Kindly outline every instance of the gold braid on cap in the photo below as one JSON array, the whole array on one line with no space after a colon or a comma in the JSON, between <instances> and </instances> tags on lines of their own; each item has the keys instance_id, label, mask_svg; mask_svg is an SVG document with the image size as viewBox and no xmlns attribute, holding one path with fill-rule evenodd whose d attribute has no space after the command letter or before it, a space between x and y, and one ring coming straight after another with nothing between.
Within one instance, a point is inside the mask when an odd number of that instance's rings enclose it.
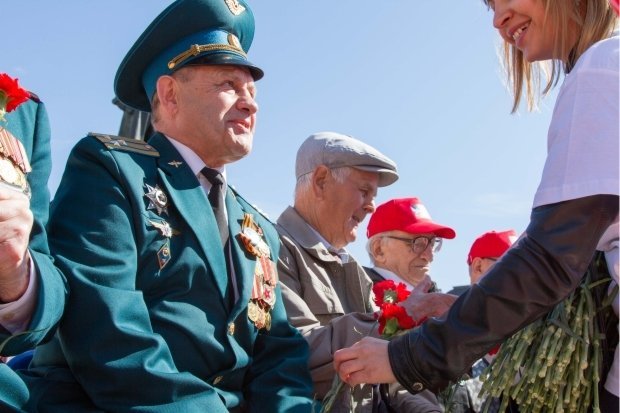
<instances>
[{"instance_id":1,"label":"gold braid on cap","mask_svg":"<svg viewBox=\"0 0 620 413\"><path fill-rule=\"evenodd\" d=\"M232 45L220 44L212 44L200 45L194 44L187 50L181 53L168 62L168 69L172 70L174 68L179 64L191 57L196 56L200 54L205 52L222 50L229 51L240 54L245 58L247 58L245 52L241 49Z\"/></svg>"}]
</instances>

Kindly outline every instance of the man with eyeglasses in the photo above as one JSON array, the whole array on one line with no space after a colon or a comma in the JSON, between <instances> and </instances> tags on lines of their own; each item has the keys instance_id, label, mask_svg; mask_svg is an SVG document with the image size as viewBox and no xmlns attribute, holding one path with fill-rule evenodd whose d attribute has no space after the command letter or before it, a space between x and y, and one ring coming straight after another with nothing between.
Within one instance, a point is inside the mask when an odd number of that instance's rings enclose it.
<instances>
[{"instance_id":1,"label":"man with eyeglasses","mask_svg":"<svg viewBox=\"0 0 620 413\"><path fill-rule=\"evenodd\" d=\"M410 290L423 281L430 271L430 266L435 254L440 250L443 238L452 239L456 236L455 232L452 228L433 222L426 208L418 198L401 198L388 201L378 207L370 219L367 230L368 241L367 250L374 268L366 268L369 277L375 282L387 279L397 282L404 282Z\"/></svg>"},{"instance_id":2,"label":"man with eyeglasses","mask_svg":"<svg viewBox=\"0 0 620 413\"><path fill-rule=\"evenodd\" d=\"M394 162L371 146L352 137L333 132L319 132L308 137L298 149L295 170L297 179L293 206L288 207L276 221L282 244L278 265L283 299L290 323L300 331L310 345L309 366L314 385L314 393L317 400L323 400L331 387L335 374L332 363L333 353L338 349L352 345L365 336L379 337L374 313L377 309L372 300L372 283L361 266L346 250L346 246L355 240L360 223L375 210L374 201L378 188L390 185L398 179L397 169ZM332 413L353 411L357 413L384 412L376 386L365 384L342 392L331 409ZM442 314L452 303L450 296L439 294L419 294L420 298L412 299L408 305L417 307L421 317Z\"/></svg>"},{"instance_id":3,"label":"man with eyeglasses","mask_svg":"<svg viewBox=\"0 0 620 413\"><path fill-rule=\"evenodd\" d=\"M452 239L457 235L452 228L433 222L426 208L418 198L402 198L390 200L378 206L370 218L367 230L368 241L366 248L373 266L363 268L374 283L390 279L396 283L404 283L410 291L416 288L426 290L431 285L430 291L436 290L434 283L430 282L429 272L434 256L441 248L443 238ZM416 412L420 413L443 412L443 407L433 392L425 390L414 395L406 391L403 387L396 383L391 385L381 385L380 389L381 395L394 412Z\"/></svg>"}]
</instances>

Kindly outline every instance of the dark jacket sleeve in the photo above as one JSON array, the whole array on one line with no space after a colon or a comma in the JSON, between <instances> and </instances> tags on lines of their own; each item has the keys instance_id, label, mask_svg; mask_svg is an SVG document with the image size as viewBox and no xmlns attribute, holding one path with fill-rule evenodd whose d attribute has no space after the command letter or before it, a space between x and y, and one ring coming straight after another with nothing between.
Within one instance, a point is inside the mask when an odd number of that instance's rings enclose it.
<instances>
[{"instance_id":1,"label":"dark jacket sleeve","mask_svg":"<svg viewBox=\"0 0 620 413\"><path fill-rule=\"evenodd\" d=\"M410 391L419 391L425 388L436 390L459 378L475 360L525 326L549 312L557 303L568 296L579 284L595 252L596 246L604 232L618 217L618 195L596 195L538 207L532 210L531 220L526 232L479 283L471 287L467 293L460 297L446 314L440 318L432 319L411 333L392 340L388 347L391 367L398 381Z\"/></svg>"}]
</instances>

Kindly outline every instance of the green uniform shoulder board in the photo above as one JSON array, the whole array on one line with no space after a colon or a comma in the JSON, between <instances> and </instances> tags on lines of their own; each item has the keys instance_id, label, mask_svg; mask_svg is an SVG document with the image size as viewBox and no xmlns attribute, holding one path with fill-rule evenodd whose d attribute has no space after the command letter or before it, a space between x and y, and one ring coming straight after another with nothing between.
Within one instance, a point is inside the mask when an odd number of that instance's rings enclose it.
<instances>
[{"instance_id":1,"label":"green uniform shoulder board","mask_svg":"<svg viewBox=\"0 0 620 413\"><path fill-rule=\"evenodd\" d=\"M121 151L138 153L143 155L155 157L159 157L159 152L152 146L142 140L135 139L105 134L95 133L92 132L88 135L94 137L104 144L107 149L112 150L119 150Z\"/></svg>"}]
</instances>

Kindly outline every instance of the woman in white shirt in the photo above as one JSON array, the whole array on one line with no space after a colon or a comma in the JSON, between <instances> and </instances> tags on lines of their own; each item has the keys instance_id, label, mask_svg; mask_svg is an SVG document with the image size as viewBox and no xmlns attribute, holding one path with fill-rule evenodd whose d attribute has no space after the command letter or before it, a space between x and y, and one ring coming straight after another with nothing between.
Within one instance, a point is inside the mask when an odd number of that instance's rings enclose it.
<instances>
[{"instance_id":1,"label":"woman in white shirt","mask_svg":"<svg viewBox=\"0 0 620 413\"><path fill-rule=\"evenodd\" d=\"M530 224L522 236L483 279L458 300L444 317L429 320L422 327L389 342L366 338L352 347L335 352L334 362L341 378L350 384L398 381L410 391L437 390L456 380L478 358L532 321L544 315L578 286L596 250L604 252L610 273L617 284L618 278L619 132L619 39L616 30L618 19L608 0L484 0L494 13L493 23L504 40L504 55L509 82L514 93L513 113L525 96L529 108L534 107L539 94L536 85L543 84L543 95L565 75L557 100L548 134L548 154L541 181L534 200ZM601 411L618 412L618 349L601 395ZM546 81L540 68L542 62L551 64L550 74Z\"/></svg>"}]
</instances>

